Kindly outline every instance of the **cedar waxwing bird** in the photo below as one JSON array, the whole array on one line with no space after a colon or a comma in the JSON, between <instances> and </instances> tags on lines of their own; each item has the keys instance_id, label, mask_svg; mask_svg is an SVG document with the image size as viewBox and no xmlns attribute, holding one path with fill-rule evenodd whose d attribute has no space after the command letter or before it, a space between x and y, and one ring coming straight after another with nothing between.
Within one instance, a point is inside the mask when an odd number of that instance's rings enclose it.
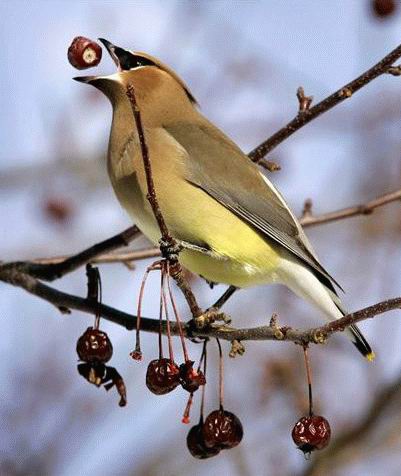
<instances>
[{"instance_id":1,"label":"cedar waxwing bird","mask_svg":"<svg viewBox=\"0 0 401 476\"><path fill-rule=\"evenodd\" d=\"M126 50L101 39L118 68L118 72L111 75L74 78L79 81L93 85L108 97L112 104L113 115L108 152L108 173L117 198L144 234L157 245L161 235L147 197L147 185L139 140L131 106L126 94L128 83L133 85L142 120L158 202L169 231L174 238L188 245L178 256L182 265L210 282L231 284L239 288L268 283L281 283L320 309L330 321L339 318L346 314L334 286L338 285L320 263L299 222L279 192L232 140L199 112L195 98L177 74L157 59L147 54ZM346 330L352 341L360 352L371 361L375 354L357 327L353 325Z\"/></svg>"}]
</instances>

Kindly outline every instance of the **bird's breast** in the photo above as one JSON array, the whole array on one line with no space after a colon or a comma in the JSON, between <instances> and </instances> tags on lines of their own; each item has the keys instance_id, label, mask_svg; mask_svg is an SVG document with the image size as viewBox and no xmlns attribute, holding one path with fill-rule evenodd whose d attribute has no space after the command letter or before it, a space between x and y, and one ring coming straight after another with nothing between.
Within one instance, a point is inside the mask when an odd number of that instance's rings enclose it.
<instances>
[{"instance_id":1,"label":"bird's breast","mask_svg":"<svg viewBox=\"0 0 401 476\"><path fill-rule=\"evenodd\" d=\"M173 237L200 246L207 246L212 252L207 255L194 251L183 251L180 256L184 266L211 281L231 284L242 287L273 280L278 257L276 250L264 238L245 222L231 212L202 190L186 180L186 161L190 159L184 149L165 131L152 129L145 131L156 195L164 218L168 228ZM160 237L160 232L147 198L147 185L141 152L136 135L123 141L123 147L109 156L109 174L117 198L140 229L156 245Z\"/></svg>"}]
</instances>

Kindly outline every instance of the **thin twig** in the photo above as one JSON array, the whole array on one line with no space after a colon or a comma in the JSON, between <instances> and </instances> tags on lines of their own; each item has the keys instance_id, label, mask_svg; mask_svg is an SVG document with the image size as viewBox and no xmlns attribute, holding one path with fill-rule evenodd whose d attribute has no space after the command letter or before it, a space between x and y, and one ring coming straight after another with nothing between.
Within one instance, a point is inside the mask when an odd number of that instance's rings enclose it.
<instances>
[{"instance_id":1,"label":"thin twig","mask_svg":"<svg viewBox=\"0 0 401 476\"><path fill-rule=\"evenodd\" d=\"M353 95L357 91L379 76L388 73L394 74L398 72L398 68L391 68L394 62L398 60L401 56L401 45L400 45L375 65L354 80L344 86L314 106L307 110L307 114L299 114L286 125L254 149L248 154L252 161L257 162L264 157L287 138L311 121Z\"/></svg>"},{"instance_id":2,"label":"thin twig","mask_svg":"<svg viewBox=\"0 0 401 476\"><path fill-rule=\"evenodd\" d=\"M190 308L193 317L195 318L203 314L199 306L188 281L184 277L181 266L178 260L178 254L180 250L180 246L170 234L159 205L156 194L152 172L152 168L142 122L141 113L136 100L134 87L129 83L126 89L126 94L129 100L133 114L138 134L147 183L147 198L150 204L161 233L160 248L161 254L169 261L170 265L171 275L182 292Z\"/></svg>"},{"instance_id":3,"label":"thin twig","mask_svg":"<svg viewBox=\"0 0 401 476\"><path fill-rule=\"evenodd\" d=\"M133 85L129 84L126 89L126 93L130 103L134 118L139 140L145 172L147 187L147 198L152 208L153 213L157 222L163 239L172 243L170 244L176 244L170 234L161 211L156 195L151 165L147 143L145 139L144 131L141 118L141 113L136 101L135 92Z\"/></svg>"},{"instance_id":4,"label":"thin twig","mask_svg":"<svg viewBox=\"0 0 401 476\"><path fill-rule=\"evenodd\" d=\"M104 264L121 262L122 263L129 263L133 261L137 261L161 256L160 255L160 247L151 247L147 248L125 252L112 253L100 254L89 261L93 264ZM32 263L46 265L53 264L57 264L63 262L71 256L55 256L57 257L46 258L42 258L31 260Z\"/></svg>"},{"instance_id":5,"label":"thin twig","mask_svg":"<svg viewBox=\"0 0 401 476\"><path fill-rule=\"evenodd\" d=\"M28 261L3 264L2 267L12 266L11 268L17 267L22 271L29 274L33 277L47 281L52 281L74 271L82 266L94 261L95 257L122 247L127 245L136 237L141 233L137 226L133 226L112 237L94 245L86 249L79 253L69 257L62 261L52 259L50 263L30 262Z\"/></svg>"},{"instance_id":6,"label":"thin twig","mask_svg":"<svg viewBox=\"0 0 401 476\"><path fill-rule=\"evenodd\" d=\"M258 165L264 168L270 172L274 172L279 171L281 170L281 166L275 162L270 160L264 159L262 159L258 161Z\"/></svg>"},{"instance_id":7,"label":"thin twig","mask_svg":"<svg viewBox=\"0 0 401 476\"><path fill-rule=\"evenodd\" d=\"M312 211L313 203L311 199L309 198L305 200L303 208L300 219L305 221L306 216L307 217L312 217Z\"/></svg>"},{"instance_id":8,"label":"thin twig","mask_svg":"<svg viewBox=\"0 0 401 476\"><path fill-rule=\"evenodd\" d=\"M300 218L300 222L303 227L313 226L331 222L360 215L367 215L372 213L375 209L392 202L401 200L401 190L398 190L382 195L364 204L341 209L333 212L317 215L316 216L310 213Z\"/></svg>"},{"instance_id":9,"label":"thin twig","mask_svg":"<svg viewBox=\"0 0 401 476\"><path fill-rule=\"evenodd\" d=\"M302 87L299 87L296 94L299 104L298 114L300 114L309 113L311 104L313 100L313 96L306 96Z\"/></svg>"}]
</instances>

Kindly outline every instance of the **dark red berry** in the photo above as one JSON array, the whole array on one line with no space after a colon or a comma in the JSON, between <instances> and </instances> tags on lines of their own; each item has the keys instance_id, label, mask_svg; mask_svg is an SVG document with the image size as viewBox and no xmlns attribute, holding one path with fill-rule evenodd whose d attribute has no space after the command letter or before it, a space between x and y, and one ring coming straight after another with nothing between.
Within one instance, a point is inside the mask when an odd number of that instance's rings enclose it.
<instances>
[{"instance_id":1,"label":"dark red berry","mask_svg":"<svg viewBox=\"0 0 401 476\"><path fill-rule=\"evenodd\" d=\"M372 8L375 15L382 18L387 17L391 15L395 12L396 8L396 4L394 0L373 0L372 3Z\"/></svg>"},{"instance_id":2,"label":"dark red berry","mask_svg":"<svg viewBox=\"0 0 401 476\"><path fill-rule=\"evenodd\" d=\"M206 385L206 380L203 372L197 370L193 368L193 361L187 361L180 365L179 371L180 373L179 375L180 383L184 389L191 393L195 392L201 385Z\"/></svg>"},{"instance_id":3,"label":"dark red berry","mask_svg":"<svg viewBox=\"0 0 401 476\"><path fill-rule=\"evenodd\" d=\"M305 453L309 453L315 450L320 450L326 447L330 441L331 431L330 425L324 417L316 415L303 417L297 421L292 431L292 437L297 447Z\"/></svg>"},{"instance_id":4,"label":"dark red berry","mask_svg":"<svg viewBox=\"0 0 401 476\"><path fill-rule=\"evenodd\" d=\"M74 38L68 50L68 60L73 67L80 70L85 69L96 66L100 63L102 55L102 50L100 45L93 41L87 38L80 36Z\"/></svg>"},{"instance_id":5,"label":"dark red berry","mask_svg":"<svg viewBox=\"0 0 401 476\"><path fill-rule=\"evenodd\" d=\"M78 340L76 349L80 360L90 363L94 362L101 363L106 363L111 359L113 352L112 344L106 333L100 330L89 327L85 332Z\"/></svg>"},{"instance_id":6,"label":"dark red berry","mask_svg":"<svg viewBox=\"0 0 401 476\"><path fill-rule=\"evenodd\" d=\"M151 361L148 366L146 376L146 385L153 394L160 395L167 394L176 388L179 384L179 369L177 364L168 358L164 358Z\"/></svg>"},{"instance_id":7,"label":"dark red berry","mask_svg":"<svg viewBox=\"0 0 401 476\"><path fill-rule=\"evenodd\" d=\"M239 419L233 413L222 410L224 409L219 409L212 412L208 415L203 426L203 435L206 446L212 448L228 449L233 448L241 442L243 435L243 428Z\"/></svg>"},{"instance_id":8,"label":"dark red berry","mask_svg":"<svg viewBox=\"0 0 401 476\"><path fill-rule=\"evenodd\" d=\"M220 452L220 448L215 447L213 448L208 448L205 444L203 436L203 423L202 421L191 428L187 436L187 446L192 456L198 459L204 459L212 457L216 455Z\"/></svg>"}]
</instances>

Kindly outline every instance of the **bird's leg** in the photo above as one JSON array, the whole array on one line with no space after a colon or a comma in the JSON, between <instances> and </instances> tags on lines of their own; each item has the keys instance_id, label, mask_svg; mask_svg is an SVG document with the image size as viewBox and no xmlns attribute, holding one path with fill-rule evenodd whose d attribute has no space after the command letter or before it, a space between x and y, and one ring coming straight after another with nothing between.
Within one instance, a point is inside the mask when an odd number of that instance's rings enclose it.
<instances>
[{"instance_id":1,"label":"bird's leg","mask_svg":"<svg viewBox=\"0 0 401 476\"><path fill-rule=\"evenodd\" d=\"M211 307L211 309L215 308L216 309L220 309L230 298L239 288L235 287L236 286L230 285L226 290L220 297Z\"/></svg>"}]
</instances>

